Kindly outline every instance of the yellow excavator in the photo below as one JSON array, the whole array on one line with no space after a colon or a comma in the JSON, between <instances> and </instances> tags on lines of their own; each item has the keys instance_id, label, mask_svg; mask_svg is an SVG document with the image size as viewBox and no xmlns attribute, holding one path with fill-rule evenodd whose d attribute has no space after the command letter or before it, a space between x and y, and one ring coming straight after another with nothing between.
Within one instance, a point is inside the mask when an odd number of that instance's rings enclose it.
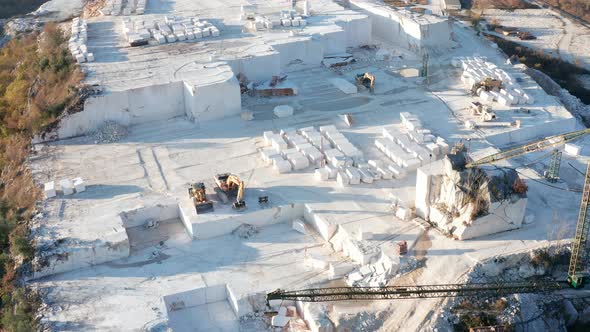
<instances>
[{"instance_id":1,"label":"yellow excavator","mask_svg":"<svg viewBox=\"0 0 590 332\"><path fill-rule=\"evenodd\" d=\"M356 75L356 82L357 86L364 86L369 89L371 93L374 93L375 81L375 76L368 72L363 73L365 74L360 74Z\"/></svg>"},{"instance_id":2,"label":"yellow excavator","mask_svg":"<svg viewBox=\"0 0 590 332\"><path fill-rule=\"evenodd\" d=\"M228 173L221 174L217 174L214 178L217 185L217 193L221 200L226 204L229 200L228 196L231 195L236 197L236 200L233 204L233 208L237 210L242 210L246 208L246 204L244 200L245 183L238 176Z\"/></svg>"},{"instance_id":3,"label":"yellow excavator","mask_svg":"<svg viewBox=\"0 0 590 332\"><path fill-rule=\"evenodd\" d=\"M189 196L192 200L196 210L197 214L204 213L208 212L213 210L213 203L207 199L206 194L206 190L205 186L203 182L196 182L191 185L188 189Z\"/></svg>"},{"instance_id":4,"label":"yellow excavator","mask_svg":"<svg viewBox=\"0 0 590 332\"><path fill-rule=\"evenodd\" d=\"M479 90L481 89L487 91L494 91L498 92L499 90L503 88L503 84L502 80L494 79L490 77L486 77L483 81L478 82L473 85L471 89L471 94L475 96L479 95Z\"/></svg>"}]
</instances>

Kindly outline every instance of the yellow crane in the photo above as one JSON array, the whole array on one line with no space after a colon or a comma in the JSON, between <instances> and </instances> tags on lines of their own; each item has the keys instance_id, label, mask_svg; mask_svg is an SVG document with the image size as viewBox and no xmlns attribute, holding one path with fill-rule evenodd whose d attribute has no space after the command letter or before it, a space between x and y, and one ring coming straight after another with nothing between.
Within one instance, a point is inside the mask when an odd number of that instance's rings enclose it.
<instances>
[{"instance_id":1,"label":"yellow crane","mask_svg":"<svg viewBox=\"0 0 590 332\"><path fill-rule=\"evenodd\" d=\"M465 166L468 168L489 164L499 161L509 159L529 153L545 149L554 146L560 145L579 138L590 133L590 128L581 130L553 136L517 147L506 150L477 160L469 163Z\"/></svg>"}]
</instances>

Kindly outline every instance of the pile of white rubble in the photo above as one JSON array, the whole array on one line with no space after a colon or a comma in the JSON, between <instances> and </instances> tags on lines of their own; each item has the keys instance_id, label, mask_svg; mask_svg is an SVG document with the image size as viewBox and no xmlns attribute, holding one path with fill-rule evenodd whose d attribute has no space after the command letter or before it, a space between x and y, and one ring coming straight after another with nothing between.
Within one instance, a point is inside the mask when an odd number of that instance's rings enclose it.
<instances>
[{"instance_id":1,"label":"pile of white rubble","mask_svg":"<svg viewBox=\"0 0 590 332\"><path fill-rule=\"evenodd\" d=\"M399 270L400 263L398 258L393 259L382 252L376 261L362 266L358 269L347 275L345 279L346 283L350 286L357 287L381 287L386 286L392 276L396 275Z\"/></svg>"},{"instance_id":2,"label":"pile of white rubble","mask_svg":"<svg viewBox=\"0 0 590 332\"><path fill-rule=\"evenodd\" d=\"M133 46L139 43L148 43L150 40L157 44L173 43L178 41L195 40L199 40L203 38L220 36L220 30L208 21L201 21L197 18L170 17L166 16L163 21L155 21L148 23L144 20L132 21L130 17L123 18L123 32L126 36L129 43Z\"/></svg>"},{"instance_id":3,"label":"pile of white rubble","mask_svg":"<svg viewBox=\"0 0 590 332\"><path fill-rule=\"evenodd\" d=\"M448 153L450 147L443 138L434 136L429 129L424 129L421 122L417 116L407 112L403 112L399 114L404 128L402 132L397 126L383 127L383 138L379 138L375 140L375 146L389 158L394 164L385 165L382 163L374 165L381 169L389 171L397 178L402 178L409 172L416 170L420 166L427 164L438 159Z\"/></svg>"},{"instance_id":4,"label":"pile of white rubble","mask_svg":"<svg viewBox=\"0 0 590 332\"><path fill-rule=\"evenodd\" d=\"M82 20L79 18L74 18L72 21L71 34L68 45L70 51L72 55L78 63L91 62L95 61L93 53L88 53L87 40L87 24L86 20Z\"/></svg>"},{"instance_id":5,"label":"pile of white rubble","mask_svg":"<svg viewBox=\"0 0 590 332\"><path fill-rule=\"evenodd\" d=\"M106 0L105 5L100 11L103 16L117 16L121 15L128 16L134 14L138 15L142 15L145 13L146 5L147 0Z\"/></svg>"},{"instance_id":6,"label":"pile of white rubble","mask_svg":"<svg viewBox=\"0 0 590 332\"><path fill-rule=\"evenodd\" d=\"M507 106L522 104L530 104L534 103L534 98L525 92L522 88L512 77L509 73L490 62L486 61L486 57L458 57L451 60L454 67L461 67L463 71L461 79L467 89L471 89L476 84L483 81L487 78L502 80L502 88L498 91L485 91L485 89L478 89L477 93L483 103L490 103L496 100L500 105Z\"/></svg>"}]
</instances>

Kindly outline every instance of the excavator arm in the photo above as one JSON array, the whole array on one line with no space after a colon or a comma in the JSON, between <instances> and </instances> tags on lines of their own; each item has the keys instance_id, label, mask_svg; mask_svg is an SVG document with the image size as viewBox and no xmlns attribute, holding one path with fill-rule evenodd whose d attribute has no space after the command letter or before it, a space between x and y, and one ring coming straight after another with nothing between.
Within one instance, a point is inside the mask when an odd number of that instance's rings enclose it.
<instances>
[{"instance_id":1,"label":"excavator arm","mask_svg":"<svg viewBox=\"0 0 590 332\"><path fill-rule=\"evenodd\" d=\"M229 175L226 181L226 183L229 189L232 190L236 187L238 188L236 199L236 201L233 205L234 209L238 209L238 210L246 208L246 204L243 198L244 198L245 184L240 178L235 175Z\"/></svg>"}]
</instances>

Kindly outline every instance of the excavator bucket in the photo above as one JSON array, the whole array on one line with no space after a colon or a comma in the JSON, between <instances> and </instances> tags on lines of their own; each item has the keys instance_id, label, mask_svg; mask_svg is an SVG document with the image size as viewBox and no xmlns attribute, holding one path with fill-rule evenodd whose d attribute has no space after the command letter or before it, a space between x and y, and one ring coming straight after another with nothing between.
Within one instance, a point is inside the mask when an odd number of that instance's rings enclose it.
<instances>
[{"instance_id":1,"label":"excavator bucket","mask_svg":"<svg viewBox=\"0 0 590 332\"><path fill-rule=\"evenodd\" d=\"M213 203L211 202L201 202L203 203L199 203L195 204L195 206L197 214L202 214L213 210Z\"/></svg>"},{"instance_id":2,"label":"excavator bucket","mask_svg":"<svg viewBox=\"0 0 590 332\"><path fill-rule=\"evenodd\" d=\"M246 208L246 204L245 201L241 200L243 201L238 201L234 203L233 204L233 208L236 210L242 210Z\"/></svg>"}]
</instances>

